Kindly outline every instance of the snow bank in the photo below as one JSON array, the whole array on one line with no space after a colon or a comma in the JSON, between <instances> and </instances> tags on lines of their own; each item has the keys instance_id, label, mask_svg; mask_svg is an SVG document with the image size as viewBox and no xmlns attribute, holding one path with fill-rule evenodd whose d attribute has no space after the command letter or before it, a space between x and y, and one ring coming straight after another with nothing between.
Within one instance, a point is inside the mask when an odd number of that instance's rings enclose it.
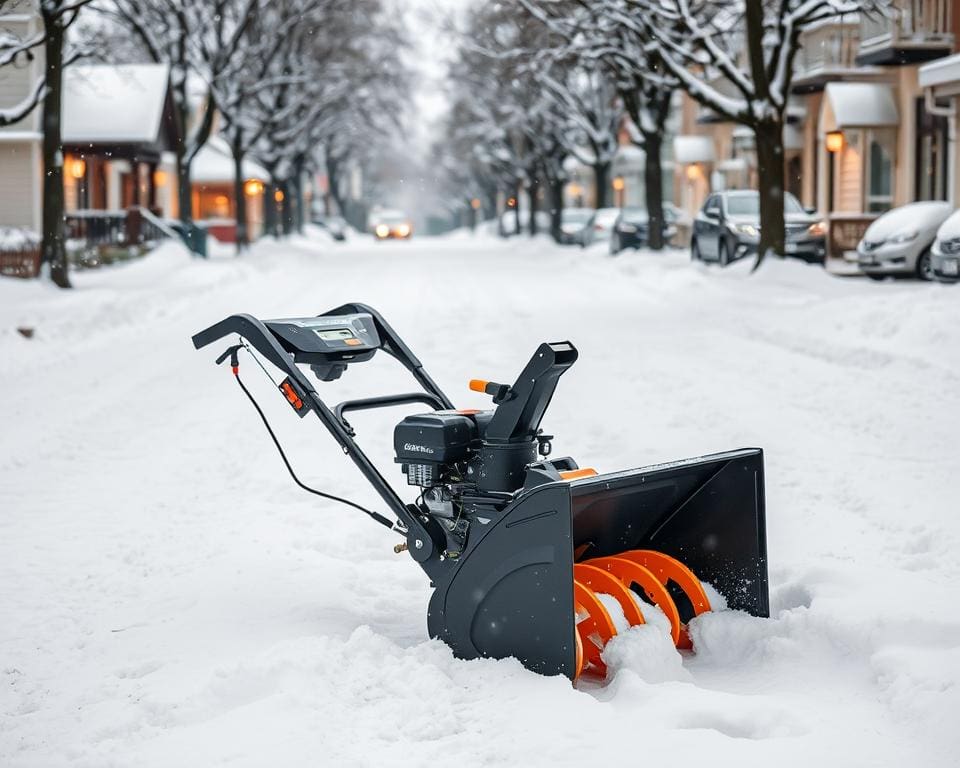
<instances>
[{"instance_id":1,"label":"snow bank","mask_svg":"<svg viewBox=\"0 0 960 768\"><path fill-rule=\"evenodd\" d=\"M260 243L249 256L197 260L173 243L137 263L76 274L76 290L64 293L37 281L0 280L0 646L0 765L7 766L334 765L339 766L669 764L758 766L956 764L960 679L960 620L951 608L960 583L955 489L960 428L960 292L940 285L837 280L799 263L772 261L751 277L748 264L721 270L691 263L682 252L622 254L463 234L379 245L359 234L344 245L308 239ZM609 644L610 683L576 689L563 679L537 677L513 660L461 662L425 634L428 585L416 565L392 552L395 537L350 510L306 496L293 487L260 424L212 351L194 352L188 336L233 311L270 317L317 313L347 301L366 301L382 310L460 407L485 407L487 399L465 388L471 376L511 377L541 340L570 338L581 356L559 387L544 426L557 436L554 449L605 471L753 444L765 447L772 617L767 621L724 610L691 622L696 654L676 655L653 615ZM241 371L267 410L298 470L311 483L376 506L372 492L317 425L297 419L248 360ZM409 388L409 377L380 358L328 385L331 401ZM402 492L408 492L392 462L390 430L402 414L380 410L356 418L359 439ZM36 328L29 341L14 331L17 325Z\"/></svg>"}]
</instances>

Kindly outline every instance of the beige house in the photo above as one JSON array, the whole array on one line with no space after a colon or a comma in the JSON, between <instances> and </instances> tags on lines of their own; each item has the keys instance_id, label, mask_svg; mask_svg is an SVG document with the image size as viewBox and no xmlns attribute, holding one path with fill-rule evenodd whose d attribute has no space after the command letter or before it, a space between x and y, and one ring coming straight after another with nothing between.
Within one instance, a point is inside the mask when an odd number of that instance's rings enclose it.
<instances>
[{"instance_id":1,"label":"beige house","mask_svg":"<svg viewBox=\"0 0 960 768\"><path fill-rule=\"evenodd\" d=\"M955 0L895 0L896 14L891 17L869 17L855 13L827 21L805 30L797 60L784 135L787 188L807 206L815 207L829 219L835 255L849 249L872 219L884 210L915 200L944 199L960 204L960 162L956 147L956 119L952 111L958 99L957 71L950 62L960 36L960 11ZM697 210L710 190L756 186L755 159L750 131L721 121L684 97L680 136L674 141L677 152L677 203L691 214ZM695 154L684 151L684 145L698 147ZM710 139L713 151L701 140Z\"/></svg>"}]
</instances>

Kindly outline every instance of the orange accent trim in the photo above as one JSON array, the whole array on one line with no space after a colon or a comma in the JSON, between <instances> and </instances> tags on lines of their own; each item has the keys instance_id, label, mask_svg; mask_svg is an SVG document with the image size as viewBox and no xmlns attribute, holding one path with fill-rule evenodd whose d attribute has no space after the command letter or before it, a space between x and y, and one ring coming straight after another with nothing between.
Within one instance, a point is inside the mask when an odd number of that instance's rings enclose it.
<instances>
[{"instance_id":1,"label":"orange accent trim","mask_svg":"<svg viewBox=\"0 0 960 768\"><path fill-rule=\"evenodd\" d=\"M473 391L484 393L487 385L489 382L484 380L474 379L470 379L468 387Z\"/></svg>"},{"instance_id":2,"label":"orange accent trim","mask_svg":"<svg viewBox=\"0 0 960 768\"><path fill-rule=\"evenodd\" d=\"M474 415L482 412L478 409L477 409L459 409L454 412L461 415Z\"/></svg>"},{"instance_id":3,"label":"orange accent trim","mask_svg":"<svg viewBox=\"0 0 960 768\"><path fill-rule=\"evenodd\" d=\"M677 560L667 555L649 550L634 550L617 555L643 566L652 572L665 587L670 580L674 582L688 597L693 607L695 616L711 610L709 600L699 581L690 569ZM692 643L684 626L677 644L677 648L688 649L692 648Z\"/></svg>"},{"instance_id":4,"label":"orange accent trim","mask_svg":"<svg viewBox=\"0 0 960 768\"><path fill-rule=\"evenodd\" d=\"M282 389L288 402L298 410L300 410L303 406L303 402L292 387L287 381L282 384Z\"/></svg>"},{"instance_id":5,"label":"orange accent trim","mask_svg":"<svg viewBox=\"0 0 960 768\"><path fill-rule=\"evenodd\" d=\"M596 593L609 594L617 600L630 626L634 626L646 623L632 591L618 578L605 570L589 563L574 564L574 576L576 580Z\"/></svg>"},{"instance_id":6,"label":"orange accent trim","mask_svg":"<svg viewBox=\"0 0 960 768\"><path fill-rule=\"evenodd\" d=\"M617 578L628 587L634 584L638 585L652 602L662 610L670 622L672 642L676 645L681 641L682 625L677 608L666 587L662 584L654 573L647 568L629 559L619 556L594 558L590 560L586 564L602 569Z\"/></svg>"},{"instance_id":7,"label":"orange accent trim","mask_svg":"<svg viewBox=\"0 0 960 768\"><path fill-rule=\"evenodd\" d=\"M617 634L613 621L595 593L575 579L574 584L574 599L576 615L576 630L582 642L583 652L583 668L590 668L598 674L605 675L606 667L600 656L602 649L610 639Z\"/></svg>"},{"instance_id":8,"label":"orange accent trim","mask_svg":"<svg viewBox=\"0 0 960 768\"><path fill-rule=\"evenodd\" d=\"M592 468L580 468L580 469L564 471L559 472L561 479L571 481L587 477L595 476L598 474L596 470Z\"/></svg>"},{"instance_id":9,"label":"orange accent trim","mask_svg":"<svg viewBox=\"0 0 960 768\"><path fill-rule=\"evenodd\" d=\"M363 344L362 340L355 338L349 338L344 340L347 345L352 346L357 346Z\"/></svg>"}]
</instances>

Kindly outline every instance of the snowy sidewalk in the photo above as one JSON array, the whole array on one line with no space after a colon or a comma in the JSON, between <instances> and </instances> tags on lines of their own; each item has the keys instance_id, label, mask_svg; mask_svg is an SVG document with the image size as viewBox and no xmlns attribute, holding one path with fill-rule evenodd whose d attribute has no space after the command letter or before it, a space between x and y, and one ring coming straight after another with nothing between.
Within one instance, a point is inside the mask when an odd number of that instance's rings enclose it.
<instances>
[{"instance_id":1,"label":"snowy sidewalk","mask_svg":"<svg viewBox=\"0 0 960 768\"><path fill-rule=\"evenodd\" d=\"M960 466L960 289L917 283L838 280L802 263L770 263L754 276L744 264L724 270L691 264L684 254L624 254L465 236L391 243L260 243L249 257L196 261L172 245L136 264L78 274L68 294L36 282L0 281L0 766L290 766L673 765L954 765L960 744L960 617L952 608L960 586L960 529L955 492ZM727 611L700 620L698 653L681 661L654 629L622 637L618 669L606 688L573 689L566 680L536 677L511 661L459 661L425 634L429 586L417 566L392 552L395 537L349 509L316 500L293 487L256 416L211 351L194 352L189 335L233 312L275 317L316 314L348 301L369 302L388 318L459 407L484 407L487 400L465 387L469 378L510 379L540 341L570 338L581 358L561 382L544 426L555 438L555 450L606 471L755 444L765 449L773 618L763 621ZM260 397L295 465L310 483L377 507L374 494L318 425L298 420L251 365L245 378ZM407 376L382 356L328 385L331 401L409 388ZM398 410L357 415L358 438L399 490L407 491L390 451ZM33 340L18 335L16 326L35 327Z\"/></svg>"}]
</instances>

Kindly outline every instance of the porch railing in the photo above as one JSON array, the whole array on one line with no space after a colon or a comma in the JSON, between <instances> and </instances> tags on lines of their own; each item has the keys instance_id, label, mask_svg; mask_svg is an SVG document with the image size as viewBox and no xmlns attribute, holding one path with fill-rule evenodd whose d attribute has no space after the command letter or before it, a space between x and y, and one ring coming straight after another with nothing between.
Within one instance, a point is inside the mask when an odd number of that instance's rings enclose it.
<instances>
[{"instance_id":1,"label":"porch railing","mask_svg":"<svg viewBox=\"0 0 960 768\"><path fill-rule=\"evenodd\" d=\"M889 15L861 13L860 40L861 55L865 50L880 48L887 45L951 45L953 41L951 22L951 11L956 0L895 0Z\"/></svg>"}]
</instances>

